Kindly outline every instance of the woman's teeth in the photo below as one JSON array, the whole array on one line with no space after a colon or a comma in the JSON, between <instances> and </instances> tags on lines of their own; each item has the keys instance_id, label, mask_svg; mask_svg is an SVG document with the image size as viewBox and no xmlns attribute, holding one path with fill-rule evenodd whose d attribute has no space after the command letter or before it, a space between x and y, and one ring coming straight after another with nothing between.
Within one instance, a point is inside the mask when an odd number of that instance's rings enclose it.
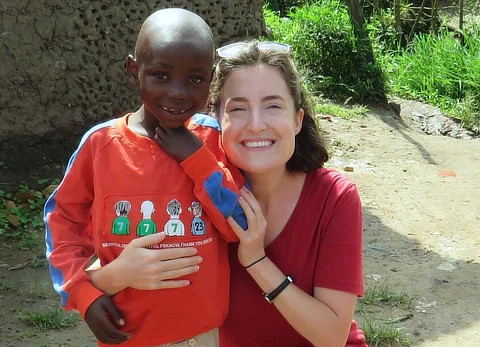
<instances>
[{"instance_id":1,"label":"woman's teeth","mask_svg":"<svg viewBox=\"0 0 480 347\"><path fill-rule=\"evenodd\" d=\"M245 141L244 144L246 147L253 148L267 147L272 145L273 143L272 139L267 141Z\"/></svg>"}]
</instances>

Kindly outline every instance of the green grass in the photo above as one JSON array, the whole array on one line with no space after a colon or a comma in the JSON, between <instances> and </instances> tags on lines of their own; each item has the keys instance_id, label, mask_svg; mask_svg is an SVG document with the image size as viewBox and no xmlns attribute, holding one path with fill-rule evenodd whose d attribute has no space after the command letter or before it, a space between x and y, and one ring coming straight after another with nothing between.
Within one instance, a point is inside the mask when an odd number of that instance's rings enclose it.
<instances>
[{"instance_id":1,"label":"green grass","mask_svg":"<svg viewBox=\"0 0 480 347\"><path fill-rule=\"evenodd\" d=\"M29 265L29 267L34 268L46 268L48 265L45 255L38 255L36 256L30 260Z\"/></svg>"},{"instance_id":2,"label":"green grass","mask_svg":"<svg viewBox=\"0 0 480 347\"><path fill-rule=\"evenodd\" d=\"M34 327L43 331L48 330L54 329L59 330L72 327L76 325L80 320L79 315L71 312L67 312L58 307L56 308L50 308L42 312L32 313L26 313L24 312L19 314L19 318L26 323Z\"/></svg>"},{"instance_id":3,"label":"green grass","mask_svg":"<svg viewBox=\"0 0 480 347\"><path fill-rule=\"evenodd\" d=\"M414 317L410 311L411 305L413 298L404 290L396 291L391 289L388 283L375 283L366 290L364 297L359 299L356 308L356 313L358 322L366 337L367 343L371 346L410 346L411 344L406 333L398 324L408 319ZM398 310L399 316L392 318L385 318L381 311L391 314L393 309Z\"/></svg>"},{"instance_id":4,"label":"green grass","mask_svg":"<svg viewBox=\"0 0 480 347\"><path fill-rule=\"evenodd\" d=\"M460 119L465 128L480 130L480 58L480 30L473 30L465 33L465 45L451 33L442 33L438 36L428 35L420 35L415 38L407 50L399 50L386 53L376 52L381 55L379 59L387 77L387 84L392 94L429 103L438 106L445 114Z\"/></svg>"},{"instance_id":5,"label":"green grass","mask_svg":"<svg viewBox=\"0 0 480 347\"><path fill-rule=\"evenodd\" d=\"M0 293L6 293L11 292L15 290L15 286L9 281L3 280L0 284Z\"/></svg>"},{"instance_id":6,"label":"green grass","mask_svg":"<svg viewBox=\"0 0 480 347\"><path fill-rule=\"evenodd\" d=\"M44 299L48 298L50 293L51 293L51 285L49 284L48 286L44 284L43 285L39 285L35 283L30 282L23 286L21 290L22 294L27 295L34 298Z\"/></svg>"},{"instance_id":7,"label":"green grass","mask_svg":"<svg viewBox=\"0 0 480 347\"><path fill-rule=\"evenodd\" d=\"M383 283L376 283L371 287L367 289L364 296L358 300L357 307L357 311L364 312L364 308L371 307L377 305L387 305L401 308L405 309L409 309L411 305L413 299L404 289L400 291L395 291L391 290L389 285L385 282Z\"/></svg>"},{"instance_id":8,"label":"green grass","mask_svg":"<svg viewBox=\"0 0 480 347\"><path fill-rule=\"evenodd\" d=\"M410 346L411 344L405 332L401 329L392 324L387 323L383 323L377 319L369 317L365 317L362 326L362 330L364 331L369 347L400 346Z\"/></svg>"},{"instance_id":9,"label":"green grass","mask_svg":"<svg viewBox=\"0 0 480 347\"><path fill-rule=\"evenodd\" d=\"M358 119L366 115L368 109L364 106L360 105L346 106L341 106L336 104L330 103L320 103L315 105L315 114L322 114L329 115L340 118L348 120L353 120Z\"/></svg>"}]
</instances>

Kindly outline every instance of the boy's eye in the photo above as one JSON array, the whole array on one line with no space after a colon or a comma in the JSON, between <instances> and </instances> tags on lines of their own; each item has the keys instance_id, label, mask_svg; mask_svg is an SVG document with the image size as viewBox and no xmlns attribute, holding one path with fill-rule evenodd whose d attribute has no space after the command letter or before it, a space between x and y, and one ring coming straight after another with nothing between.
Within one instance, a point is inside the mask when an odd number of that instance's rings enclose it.
<instances>
[{"instance_id":1,"label":"boy's eye","mask_svg":"<svg viewBox=\"0 0 480 347\"><path fill-rule=\"evenodd\" d=\"M156 79L165 80L168 78L166 74L162 73L155 73L154 76Z\"/></svg>"},{"instance_id":2,"label":"boy's eye","mask_svg":"<svg viewBox=\"0 0 480 347\"><path fill-rule=\"evenodd\" d=\"M191 77L190 80L192 82L197 84L202 82L204 79L202 77L198 77L194 76L195 77Z\"/></svg>"}]
</instances>

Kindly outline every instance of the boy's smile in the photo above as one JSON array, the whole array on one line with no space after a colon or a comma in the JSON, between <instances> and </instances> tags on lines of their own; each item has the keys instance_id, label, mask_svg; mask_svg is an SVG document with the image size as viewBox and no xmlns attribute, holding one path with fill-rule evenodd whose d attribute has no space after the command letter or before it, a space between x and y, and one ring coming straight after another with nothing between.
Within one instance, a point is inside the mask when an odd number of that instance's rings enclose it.
<instances>
[{"instance_id":1,"label":"boy's smile","mask_svg":"<svg viewBox=\"0 0 480 347\"><path fill-rule=\"evenodd\" d=\"M181 39L177 36L169 39L152 37L147 38L140 54L137 59L130 62L129 72L136 77L136 82L144 108L144 116L143 123L150 131L160 124L165 127L172 128L180 127L196 113L203 109L208 96L213 64L213 53L211 48L201 43L186 39Z\"/></svg>"},{"instance_id":2,"label":"boy's smile","mask_svg":"<svg viewBox=\"0 0 480 347\"><path fill-rule=\"evenodd\" d=\"M164 110L172 114L177 115L185 113L188 110L176 110L165 107L163 107Z\"/></svg>"}]
</instances>

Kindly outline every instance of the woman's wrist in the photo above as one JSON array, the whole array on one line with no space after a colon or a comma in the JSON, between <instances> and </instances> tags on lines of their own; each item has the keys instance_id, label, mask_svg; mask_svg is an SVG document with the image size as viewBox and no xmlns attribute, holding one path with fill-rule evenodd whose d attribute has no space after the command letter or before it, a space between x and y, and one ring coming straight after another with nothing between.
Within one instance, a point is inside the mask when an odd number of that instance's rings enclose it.
<instances>
[{"instance_id":1,"label":"woman's wrist","mask_svg":"<svg viewBox=\"0 0 480 347\"><path fill-rule=\"evenodd\" d=\"M127 278L124 276L118 276L118 274L123 273L116 270L116 259L115 261L97 269L93 270L87 272L90 276L91 281L96 288L102 291L111 296L116 294L129 286L123 281Z\"/></svg>"},{"instance_id":2,"label":"woman's wrist","mask_svg":"<svg viewBox=\"0 0 480 347\"><path fill-rule=\"evenodd\" d=\"M267 258L267 256L265 253L264 255L249 263L248 265L244 266L242 266L246 269L248 269L260 262Z\"/></svg>"}]
</instances>

